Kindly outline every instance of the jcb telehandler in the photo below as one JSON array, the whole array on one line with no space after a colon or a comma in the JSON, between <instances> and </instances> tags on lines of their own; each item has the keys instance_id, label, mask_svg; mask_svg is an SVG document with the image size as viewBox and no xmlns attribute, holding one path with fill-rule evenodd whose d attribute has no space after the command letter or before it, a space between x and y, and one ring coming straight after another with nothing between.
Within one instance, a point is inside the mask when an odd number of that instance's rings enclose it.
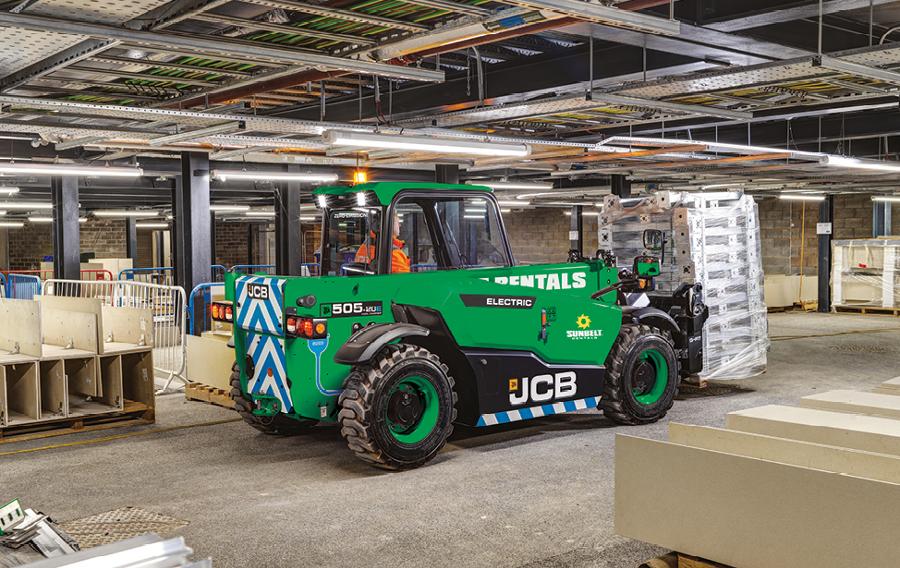
<instances>
[{"instance_id":1,"label":"jcb telehandler","mask_svg":"<svg viewBox=\"0 0 900 568\"><path fill-rule=\"evenodd\" d=\"M372 183L350 187L322 187L313 192L323 213L320 277L293 277L228 274L225 302L212 305L213 318L232 323L236 360L231 381L236 408L247 423L265 433L286 435L303 432L319 422L338 422L350 449L361 459L388 470L418 467L433 458L445 443L455 423L483 427L598 407L617 424L643 424L661 419L672 405L682 376L699 372L702 365L702 328L707 315L699 285L685 285L672 295L651 295L660 269L660 259L652 255L665 245L658 231L644 232L646 253L628 269L617 269L614 255L603 250L590 260L573 251L565 264L515 265L497 202L489 187L420 183Z\"/></svg>"}]
</instances>

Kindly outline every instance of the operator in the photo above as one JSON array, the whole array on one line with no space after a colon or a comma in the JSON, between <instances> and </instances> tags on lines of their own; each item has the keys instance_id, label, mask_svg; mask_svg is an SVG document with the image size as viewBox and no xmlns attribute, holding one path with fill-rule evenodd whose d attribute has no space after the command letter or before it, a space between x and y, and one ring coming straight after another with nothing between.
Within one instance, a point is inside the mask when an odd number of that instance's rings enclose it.
<instances>
[{"instance_id":1,"label":"operator","mask_svg":"<svg viewBox=\"0 0 900 568\"><path fill-rule=\"evenodd\" d=\"M391 263L391 273L410 273L410 261L403 249L405 242L399 239L400 227L400 217L395 213L392 220L393 229ZM372 243L367 246L366 243L361 244L355 256L355 262L366 264L370 264L375 260L376 250L375 244L377 237L375 232L371 230L370 235Z\"/></svg>"}]
</instances>

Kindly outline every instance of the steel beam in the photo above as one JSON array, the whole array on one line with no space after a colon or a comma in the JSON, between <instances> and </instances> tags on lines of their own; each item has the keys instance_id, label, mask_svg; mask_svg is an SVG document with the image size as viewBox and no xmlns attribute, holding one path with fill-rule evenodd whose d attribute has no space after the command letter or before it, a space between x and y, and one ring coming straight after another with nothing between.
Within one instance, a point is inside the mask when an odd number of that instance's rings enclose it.
<instances>
[{"instance_id":1,"label":"steel beam","mask_svg":"<svg viewBox=\"0 0 900 568\"><path fill-rule=\"evenodd\" d=\"M258 42L163 32L132 30L110 25L68 20L44 16L0 12L0 25L32 30L70 34L85 35L101 39L120 41L156 48L192 49L199 54L213 55L228 59L231 55L258 59L280 65L298 65L324 68L417 81L442 82L445 74L441 71L370 62L272 46Z\"/></svg>"},{"instance_id":2,"label":"steel beam","mask_svg":"<svg viewBox=\"0 0 900 568\"><path fill-rule=\"evenodd\" d=\"M459 184L459 166L456 164L437 164L435 167L435 182L439 183L454 184Z\"/></svg>"},{"instance_id":3,"label":"steel beam","mask_svg":"<svg viewBox=\"0 0 900 568\"><path fill-rule=\"evenodd\" d=\"M174 221L173 241L176 284L189 293L196 285L210 281L211 273L212 255L210 237L210 193L208 156L204 153L196 152L183 152L181 156L181 175L176 180L172 201Z\"/></svg>"},{"instance_id":4,"label":"steel beam","mask_svg":"<svg viewBox=\"0 0 900 568\"><path fill-rule=\"evenodd\" d=\"M631 180L624 175L618 174L614 174L610 176L611 178L611 193L621 198L627 198L631 197Z\"/></svg>"},{"instance_id":5,"label":"steel beam","mask_svg":"<svg viewBox=\"0 0 900 568\"><path fill-rule=\"evenodd\" d=\"M98 39L90 39L82 41L77 44L10 74L0 79L0 93L6 92L36 79L64 68L69 65L88 58L114 46L117 42L110 39L100 38Z\"/></svg>"},{"instance_id":6,"label":"steel beam","mask_svg":"<svg viewBox=\"0 0 900 568\"><path fill-rule=\"evenodd\" d=\"M125 219L126 233L126 257L136 261L138 256L136 221L135 217L128 217Z\"/></svg>"},{"instance_id":7,"label":"steel beam","mask_svg":"<svg viewBox=\"0 0 900 568\"><path fill-rule=\"evenodd\" d=\"M611 7L596 3L585 2L581 0L510 0L510 3L526 7L552 11L579 19L595 22L608 26L632 29L640 32L676 36L680 33L681 25L679 21Z\"/></svg>"},{"instance_id":8,"label":"steel beam","mask_svg":"<svg viewBox=\"0 0 900 568\"><path fill-rule=\"evenodd\" d=\"M80 240L78 178L72 176L51 178L51 194L53 205L53 256L54 274L57 279L80 280Z\"/></svg>"},{"instance_id":9,"label":"steel beam","mask_svg":"<svg viewBox=\"0 0 900 568\"><path fill-rule=\"evenodd\" d=\"M832 257L832 235L830 231L825 234L818 234L818 311L826 313L831 311L831 279ZM834 195L829 195L820 203L818 223L832 224L834 217Z\"/></svg>"},{"instance_id":10,"label":"steel beam","mask_svg":"<svg viewBox=\"0 0 900 568\"><path fill-rule=\"evenodd\" d=\"M576 205L571 208L570 229L569 235L570 249L578 252L579 256L583 254L584 245L583 230L583 205Z\"/></svg>"},{"instance_id":11,"label":"steel beam","mask_svg":"<svg viewBox=\"0 0 900 568\"><path fill-rule=\"evenodd\" d=\"M275 223L276 273L280 275L301 276L302 262L301 224L300 220L301 208L301 186L299 182L288 182L281 185L275 192L275 204L276 214ZM300 167L295 165L288 165L288 172L300 172Z\"/></svg>"},{"instance_id":12,"label":"steel beam","mask_svg":"<svg viewBox=\"0 0 900 568\"><path fill-rule=\"evenodd\" d=\"M784 9L778 9L764 8L752 15L738 15L726 21L707 24L704 27L723 32L732 32L761 27L808 18L817 18L819 13L819 4L815 2L810 2L803 5ZM837 12L869 8L870 4L875 7L896 2L896 0L828 0L821 3L823 15L829 15Z\"/></svg>"}]
</instances>

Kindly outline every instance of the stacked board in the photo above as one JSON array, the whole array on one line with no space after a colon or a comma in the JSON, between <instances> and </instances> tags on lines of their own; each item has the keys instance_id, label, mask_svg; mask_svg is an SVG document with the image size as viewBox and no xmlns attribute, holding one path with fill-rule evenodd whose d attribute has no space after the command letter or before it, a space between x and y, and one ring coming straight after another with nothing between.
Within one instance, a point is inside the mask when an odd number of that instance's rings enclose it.
<instances>
[{"instance_id":1,"label":"stacked board","mask_svg":"<svg viewBox=\"0 0 900 568\"><path fill-rule=\"evenodd\" d=\"M10 322L0 327L0 437L44 428L80 426L85 419L126 414L146 420L153 420L154 399L151 318L150 310L102 307L97 299L42 297L39 301L0 299L0 321Z\"/></svg>"},{"instance_id":2,"label":"stacked board","mask_svg":"<svg viewBox=\"0 0 900 568\"><path fill-rule=\"evenodd\" d=\"M618 435L616 442L616 484L615 527L619 534L731 566L746 568L822 568L854 566L865 568L895 566L900 555L900 542L894 533L900 524L900 377L870 392L840 390L804 397L796 407L772 405L729 413L725 429L670 423L668 442Z\"/></svg>"}]
</instances>

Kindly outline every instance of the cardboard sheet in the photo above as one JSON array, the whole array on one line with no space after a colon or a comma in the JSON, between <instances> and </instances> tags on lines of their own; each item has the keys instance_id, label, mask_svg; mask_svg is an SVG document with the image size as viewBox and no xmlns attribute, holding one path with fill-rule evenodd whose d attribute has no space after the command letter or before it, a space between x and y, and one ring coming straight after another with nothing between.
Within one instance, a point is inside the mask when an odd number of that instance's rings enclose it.
<instances>
[{"instance_id":1,"label":"cardboard sheet","mask_svg":"<svg viewBox=\"0 0 900 568\"><path fill-rule=\"evenodd\" d=\"M100 348L98 341L98 320L96 314L77 312L53 308L43 304L41 314L43 334L43 343L50 346L78 349L93 354L98 353Z\"/></svg>"},{"instance_id":2,"label":"cardboard sheet","mask_svg":"<svg viewBox=\"0 0 900 568\"><path fill-rule=\"evenodd\" d=\"M121 344L130 344L134 346L153 346L152 310L126 307L102 306L102 329L103 339L105 343L119 344L121 350Z\"/></svg>"},{"instance_id":3,"label":"cardboard sheet","mask_svg":"<svg viewBox=\"0 0 900 568\"><path fill-rule=\"evenodd\" d=\"M888 394L855 391L849 390L835 390L827 392L803 397L800 401L800 406L810 408L840 412L856 413L889 418L900 420L900 397Z\"/></svg>"},{"instance_id":4,"label":"cardboard sheet","mask_svg":"<svg viewBox=\"0 0 900 568\"><path fill-rule=\"evenodd\" d=\"M900 485L663 442L620 435L616 436L615 463L615 529L618 534L729 565L750 568L811 568L882 567L895 566L900 554L900 540L895 537L900 520Z\"/></svg>"},{"instance_id":5,"label":"cardboard sheet","mask_svg":"<svg viewBox=\"0 0 900 568\"><path fill-rule=\"evenodd\" d=\"M896 483L900 483L900 457L789 439L780 438L745 432L701 426L669 423L669 441L678 444L782 463Z\"/></svg>"},{"instance_id":6,"label":"cardboard sheet","mask_svg":"<svg viewBox=\"0 0 900 568\"><path fill-rule=\"evenodd\" d=\"M0 325L0 350L13 353L18 349L18 354L34 357L41 357L41 327L40 308L37 302L30 300L0 299L0 322L15 322L15 325Z\"/></svg>"},{"instance_id":7,"label":"cardboard sheet","mask_svg":"<svg viewBox=\"0 0 900 568\"><path fill-rule=\"evenodd\" d=\"M822 410L774 405L760 407L731 413L726 416L726 427L731 429L828 445L852 448L865 451L895 455L900 455L900 420L854 414L841 413Z\"/></svg>"}]
</instances>

